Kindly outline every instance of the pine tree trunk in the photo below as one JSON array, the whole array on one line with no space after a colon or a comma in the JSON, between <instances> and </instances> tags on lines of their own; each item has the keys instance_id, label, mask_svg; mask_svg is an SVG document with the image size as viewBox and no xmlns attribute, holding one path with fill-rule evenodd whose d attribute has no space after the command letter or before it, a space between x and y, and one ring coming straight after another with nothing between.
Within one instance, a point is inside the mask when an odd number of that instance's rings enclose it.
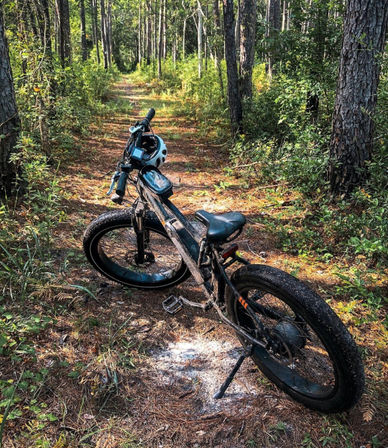
<instances>
[{"instance_id":1,"label":"pine tree trunk","mask_svg":"<svg viewBox=\"0 0 388 448\"><path fill-rule=\"evenodd\" d=\"M266 21L267 27L266 36L269 41L269 49L267 57L267 67L266 65L267 72L270 77L275 73L276 67L276 63L278 59L278 49L276 44L275 46L274 40L281 28L281 15L280 0L268 0L267 6L266 17Z\"/></svg>"},{"instance_id":2,"label":"pine tree trunk","mask_svg":"<svg viewBox=\"0 0 388 448\"><path fill-rule=\"evenodd\" d=\"M185 60L186 54L186 34L187 18L185 17L183 22L183 26L182 35L183 33L182 40L182 59Z\"/></svg>"},{"instance_id":3,"label":"pine tree trunk","mask_svg":"<svg viewBox=\"0 0 388 448\"><path fill-rule=\"evenodd\" d=\"M327 31L329 4L328 6L329 0L319 0L321 1L314 6L314 18L313 16L314 26L310 34L313 45L312 50L312 61L310 73L310 76L314 83L318 83L321 75L320 68L325 55L325 51ZM318 119L319 105L320 100L318 94L315 92L308 92L306 107L306 112L309 113L312 123L316 123Z\"/></svg>"},{"instance_id":4,"label":"pine tree trunk","mask_svg":"<svg viewBox=\"0 0 388 448\"><path fill-rule=\"evenodd\" d=\"M153 58L155 62L157 60L158 48L158 31L157 33L158 27L158 23L157 4L157 0L155 0L153 5Z\"/></svg>"},{"instance_id":5,"label":"pine tree trunk","mask_svg":"<svg viewBox=\"0 0 388 448\"><path fill-rule=\"evenodd\" d=\"M107 17L107 30L108 50L108 59L109 67L113 66L112 65L113 57L113 46L112 25L112 0L108 0Z\"/></svg>"},{"instance_id":6,"label":"pine tree trunk","mask_svg":"<svg viewBox=\"0 0 388 448\"><path fill-rule=\"evenodd\" d=\"M329 176L332 194L337 195L343 195L348 196L356 186L361 185L367 177L367 161L371 160L373 137L373 115L375 110L380 69L379 53L383 51L386 37L388 16L388 4L386 0L348 0L344 26L344 32L334 113L330 152Z\"/></svg>"},{"instance_id":7,"label":"pine tree trunk","mask_svg":"<svg viewBox=\"0 0 388 448\"><path fill-rule=\"evenodd\" d=\"M238 74L236 58L235 33L235 26L233 6L233 0L223 0L224 22L225 55L227 68L228 90L228 99L232 134L234 135L241 132L242 114L242 107L239 89Z\"/></svg>"},{"instance_id":8,"label":"pine tree trunk","mask_svg":"<svg viewBox=\"0 0 388 448\"><path fill-rule=\"evenodd\" d=\"M167 0L164 0L163 5L163 59L165 60L167 56Z\"/></svg>"},{"instance_id":9,"label":"pine tree trunk","mask_svg":"<svg viewBox=\"0 0 388 448\"><path fill-rule=\"evenodd\" d=\"M235 22L235 37L236 53L236 57L239 58L240 42L240 0L237 0L237 16Z\"/></svg>"},{"instance_id":10,"label":"pine tree trunk","mask_svg":"<svg viewBox=\"0 0 388 448\"><path fill-rule=\"evenodd\" d=\"M220 87L222 99L224 100L225 96L224 91L224 85L223 81L222 70L220 62L220 56L222 53L220 38L221 30L220 20L219 7L219 0L213 0L213 12L215 32L214 41L214 54L215 66L217 71Z\"/></svg>"},{"instance_id":11,"label":"pine tree trunk","mask_svg":"<svg viewBox=\"0 0 388 448\"><path fill-rule=\"evenodd\" d=\"M56 12L58 24L58 51L60 60L63 67L71 63L71 51L70 28L69 5L68 0L56 0Z\"/></svg>"},{"instance_id":12,"label":"pine tree trunk","mask_svg":"<svg viewBox=\"0 0 388 448\"><path fill-rule=\"evenodd\" d=\"M146 3L147 12L146 21L146 49L147 65L150 65L151 61L151 13L150 0L147 0Z\"/></svg>"},{"instance_id":13,"label":"pine tree trunk","mask_svg":"<svg viewBox=\"0 0 388 448\"><path fill-rule=\"evenodd\" d=\"M142 36L142 26L141 7L141 3L139 3L138 10L138 63L140 67L142 60L141 42Z\"/></svg>"},{"instance_id":14,"label":"pine tree trunk","mask_svg":"<svg viewBox=\"0 0 388 448\"><path fill-rule=\"evenodd\" d=\"M241 34L240 39L240 85L242 98L252 98L252 72L254 60L256 23L257 11L257 0L241 0L240 5Z\"/></svg>"},{"instance_id":15,"label":"pine tree trunk","mask_svg":"<svg viewBox=\"0 0 388 448\"><path fill-rule=\"evenodd\" d=\"M99 43L98 22L98 9L97 0L91 0L90 3L91 14L92 26L93 38L93 42L96 48L96 51L97 63L99 66L101 62L100 60Z\"/></svg>"},{"instance_id":16,"label":"pine tree trunk","mask_svg":"<svg viewBox=\"0 0 388 448\"><path fill-rule=\"evenodd\" d=\"M203 49L202 51L203 39L203 19L201 7L199 0L197 0L197 9L198 19L197 40L197 46L198 68L198 77L201 78L202 74L202 55Z\"/></svg>"},{"instance_id":17,"label":"pine tree trunk","mask_svg":"<svg viewBox=\"0 0 388 448\"><path fill-rule=\"evenodd\" d=\"M107 70L109 66L109 44L108 37L107 22L105 6L105 0L100 0L101 18L101 35L102 49L104 62L104 66L105 70Z\"/></svg>"},{"instance_id":18,"label":"pine tree trunk","mask_svg":"<svg viewBox=\"0 0 388 448\"><path fill-rule=\"evenodd\" d=\"M163 4L162 0L159 0L159 12L158 33L158 78L160 79L162 75L162 62L161 64L162 56L162 24L163 8Z\"/></svg>"},{"instance_id":19,"label":"pine tree trunk","mask_svg":"<svg viewBox=\"0 0 388 448\"><path fill-rule=\"evenodd\" d=\"M13 183L16 177L17 170L14 164L10 163L10 156L14 150L18 138L20 123L16 105L14 88L11 68L9 59L8 46L5 33L3 18L3 10L2 3L0 3L0 83L1 87L0 102L0 195L12 193Z\"/></svg>"},{"instance_id":20,"label":"pine tree trunk","mask_svg":"<svg viewBox=\"0 0 388 448\"><path fill-rule=\"evenodd\" d=\"M81 39L82 59L84 61L86 61L88 57L87 45L86 40L86 26L85 11L85 7L84 0L80 0L80 11L81 31Z\"/></svg>"}]
</instances>

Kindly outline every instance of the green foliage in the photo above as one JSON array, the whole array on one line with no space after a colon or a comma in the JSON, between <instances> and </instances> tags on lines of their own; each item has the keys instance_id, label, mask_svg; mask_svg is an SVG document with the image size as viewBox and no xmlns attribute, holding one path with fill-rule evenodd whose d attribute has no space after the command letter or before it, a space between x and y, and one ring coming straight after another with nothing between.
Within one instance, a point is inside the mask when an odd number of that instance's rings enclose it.
<instances>
[{"instance_id":1,"label":"green foliage","mask_svg":"<svg viewBox=\"0 0 388 448\"><path fill-rule=\"evenodd\" d=\"M218 125L225 123L227 115L226 101L222 94L220 87L219 75L214 65L213 61L209 61L207 70L204 70L201 78L198 77L198 63L196 57L192 56L183 61L179 61L174 64L171 58L167 58L162 65L162 72L163 76L159 80L157 77L157 68L155 64L148 65L144 64L137 67L137 71L131 75L134 79L149 83L159 92L169 95L173 95L177 98L181 100L175 110L176 113L195 119L209 125ZM226 89L226 69L224 61L221 66L223 81L223 85Z\"/></svg>"}]
</instances>

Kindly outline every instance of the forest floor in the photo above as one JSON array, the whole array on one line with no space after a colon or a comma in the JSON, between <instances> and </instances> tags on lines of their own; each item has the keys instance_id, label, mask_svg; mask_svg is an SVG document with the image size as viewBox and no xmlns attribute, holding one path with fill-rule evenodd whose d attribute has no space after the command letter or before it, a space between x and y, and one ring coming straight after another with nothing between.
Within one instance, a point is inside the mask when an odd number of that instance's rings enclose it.
<instances>
[{"instance_id":1,"label":"forest floor","mask_svg":"<svg viewBox=\"0 0 388 448\"><path fill-rule=\"evenodd\" d=\"M280 208L293 198L293 192L255 185L227 171L228 158L225 148L213 142L215 136L198 132L198 124L175 114L174 100L158 96L146 85L134 85L130 78L124 77L114 88L110 101L117 102L117 109L108 117L99 117L91 127L89 136L82 139L79 155L62 168L60 183L65 192L63 207L65 215L54 231L55 273L69 285L77 285L77 289L64 289L59 293L45 295L47 306L55 307L55 322L40 335L37 350L37 362L46 375L35 397L37 402L43 401L53 421L42 426L20 419L8 420L4 446L17 448L26 446L122 448L141 447L212 447L217 448L290 447L375 447L387 445L384 435L384 395L384 343L375 343L383 338L381 324L367 320L361 325L356 324L351 313L342 302L332 299L332 304L362 347L367 369L369 389L359 404L349 412L334 416L327 416L308 410L280 391L261 375L250 360L245 363L223 400L216 401L212 397L227 375L239 354L239 341L211 312L205 315L192 309L170 316L162 308L161 303L170 293L201 301L201 292L191 279L167 292L130 290L103 278L87 264L82 251L82 235L87 225L101 213L117 208L106 195L112 173L128 136L128 126L146 113L149 107L157 109L152 128L166 141L169 152L163 171L175 184L173 201L185 214L192 215L198 208L213 212L240 211L248 217L248 225L239 240L242 251L253 262L275 266L295 274L328 299L338 282L331 265L308 257L303 258L282 253L271 234L260 223L260 216L270 217L273 208Z\"/></svg>"}]
</instances>

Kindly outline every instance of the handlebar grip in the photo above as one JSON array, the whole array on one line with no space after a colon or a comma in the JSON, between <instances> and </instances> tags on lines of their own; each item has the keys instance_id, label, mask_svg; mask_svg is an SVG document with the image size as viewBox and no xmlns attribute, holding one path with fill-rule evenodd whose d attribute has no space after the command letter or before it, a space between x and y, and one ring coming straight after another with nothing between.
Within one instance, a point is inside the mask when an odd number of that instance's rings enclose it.
<instances>
[{"instance_id":1,"label":"handlebar grip","mask_svg":"<svg viewBox=\"0 0 388 448\"><path fill-rule=\"evenodd\" d=\"M144 126L145 126L146 129L148 129L148 127L151 121L155 115L155 109L151 108L150 108L146 116L141 122L140 124Z\"/></svg>"},{"instance_id":2,"label":"handlebar grip","mask_svg":"<svg viewBox=\"0 0 388 448\"><path fill-rule=\"evenodd\" d=\"M118 196L123 197L125 194L126 184L128 177L128 173L124 171L121 172L117 185L116 192L116 193Z\"/></svg>"},{"instance_id":3,"label":"handlebar grip","mask_svg":"<svg viewBox=\"0 0 388 448\"><path fill-rule=\"evenodd\" d=\"M151 108L150 108L145 118L146 119L148 120L149 123L154 117L155 115L155 109Z\"/></svg>"}]
</instances>

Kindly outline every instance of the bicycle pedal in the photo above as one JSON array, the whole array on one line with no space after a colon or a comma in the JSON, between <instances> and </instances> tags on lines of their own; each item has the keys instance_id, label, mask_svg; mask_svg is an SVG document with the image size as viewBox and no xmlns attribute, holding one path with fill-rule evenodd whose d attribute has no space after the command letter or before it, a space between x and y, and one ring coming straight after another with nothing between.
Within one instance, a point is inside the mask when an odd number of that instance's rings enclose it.
<instances>
[{"instance_id":1,"label":"bicycle pedal","mask_svg":"<svg viewBox=\"0 0 388 448\"><path fill-rule=\"evenodd\" d=\"M183 306L181 298L179 298L173 295L172 295L165 299L162 303L163 309L167 312L172 315L177 313L181 310Z\"/></svg>"}]
</instances>

